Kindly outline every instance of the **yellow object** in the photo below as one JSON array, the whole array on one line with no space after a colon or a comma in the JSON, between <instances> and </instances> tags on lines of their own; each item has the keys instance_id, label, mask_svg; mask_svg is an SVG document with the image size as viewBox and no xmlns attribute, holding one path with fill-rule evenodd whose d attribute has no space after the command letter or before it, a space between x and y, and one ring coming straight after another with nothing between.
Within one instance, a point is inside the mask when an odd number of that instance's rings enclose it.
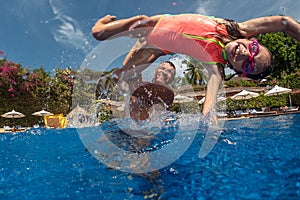
<instances>
[{"instance_id":1,"label":"yellow object","mask_svg":"<svg viewBox=\"0 0 300 200\"><path fill-rule=\"evenodd\" d=\"M50 116L44 116L44 120L45 124L47 127L60 128L65 128L67 123L67 118L63 116L62 112L61 114L57 114Z\"/></svg>"}]
</instances>

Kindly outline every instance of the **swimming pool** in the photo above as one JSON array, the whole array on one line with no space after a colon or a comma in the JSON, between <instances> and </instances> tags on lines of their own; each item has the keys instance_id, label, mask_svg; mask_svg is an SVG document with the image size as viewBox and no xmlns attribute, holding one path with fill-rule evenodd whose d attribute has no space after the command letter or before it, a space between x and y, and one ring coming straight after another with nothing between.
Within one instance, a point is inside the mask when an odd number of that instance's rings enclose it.
<instances>
[{"instance_id":1,"label":"swimming pool","mask_svg":"<svg viewBox=\"0 0 300 200\"><path fill-rule=\"evenodd\" d=\"M300 199L300 113L277 116L226 121L221 135L215 147L203 160L198 157L199 147L204 138L200 127L199 132L191 145L185 153L173 163L151 175L138 175L110 169L93 157L86 149L79 137L76 129L31 129L26 132L13 135L7 134L0 134L0 199L134 199L155 199L159 196L163 199Z\"/></svg>"}]
</instances>

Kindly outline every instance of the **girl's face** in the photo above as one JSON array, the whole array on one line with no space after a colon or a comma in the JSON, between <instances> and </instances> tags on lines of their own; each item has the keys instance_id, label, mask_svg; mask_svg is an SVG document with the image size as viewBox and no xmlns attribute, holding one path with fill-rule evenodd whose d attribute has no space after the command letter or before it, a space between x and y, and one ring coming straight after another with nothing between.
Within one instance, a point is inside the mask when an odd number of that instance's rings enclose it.
<instances>
[{"instance_id":1,"label":"girl's face","mask_svg":"<svg viewBox=\"0 0 300 200\"><path fill-rule=\"evenodd\" d=\"M255 74L259 74L263 72L271 63L271 56L268 50L263 46L259 45L256 39L250 39L252 40L244 39L239 39L230 42L225 46L225 50L228 61L233 67L233 70L238 73L242 73L243 75L250 74L254 75Z\"/></svg>"}]
</instances>

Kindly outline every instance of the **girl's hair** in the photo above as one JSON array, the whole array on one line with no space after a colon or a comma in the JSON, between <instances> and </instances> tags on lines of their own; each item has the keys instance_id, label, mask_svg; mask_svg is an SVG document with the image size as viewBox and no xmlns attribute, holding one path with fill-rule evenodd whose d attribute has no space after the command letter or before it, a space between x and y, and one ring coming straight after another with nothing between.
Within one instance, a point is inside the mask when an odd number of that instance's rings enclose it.
<instances>
[{"instance_id":1,"label":"girl's hair","mask_svg":"<svg viewBox=\"0 0 300 200\"><path fill-rule=\"evenodd\" d=\"M267 67L262 73L258 74L248 74L245 76L254 80L258 80L262 79L267 76L270 75L273 69L273 65L271 65Z\"/></svg>"},{"instance_id":2,"label":"girl's hair","mask_svg":"<svg viewBox=\"0 0 300 200\"><path fill-rule=\"evenodd\" d=\"M231 41L233 41L237 39L241 39L245 38L241 33L239 26L239 25L235 20L225 19L223 20L226 22L218 22L218 24L217 26L225 26L226 30L228 34L225 34L221 32L217 31L216 33L212 34L211 35L217 38L225 44ZM216 28L218 31L218 27Z\"/></svg>"},{"instance_id":3,"label":"girl's hair","mask_svg":"<svg viewBox=\"0 0 300 200\"><path fill-rule=\"evenodd\" d=\"M258 74L248 74L245 76L254 80L258 80L262 79L271 74L271 73L273 69L273 65L269 65L264 71ZM225 77L224 80L227 81L231 79L235 76L238 75L240 76L242 73L236 73L234 74L229 77ZM231 65L227 65L228 67L232 69L232 66Z\"/></svg>"}]
</instances>

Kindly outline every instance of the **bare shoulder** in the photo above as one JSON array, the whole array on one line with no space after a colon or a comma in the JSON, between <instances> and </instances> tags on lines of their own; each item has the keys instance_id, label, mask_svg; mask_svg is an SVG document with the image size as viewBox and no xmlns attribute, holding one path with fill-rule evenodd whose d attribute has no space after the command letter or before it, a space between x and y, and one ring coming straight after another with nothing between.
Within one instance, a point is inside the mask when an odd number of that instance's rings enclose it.
<instances>
[{"instance_id":1,"label":"bare shoulder","mask_svg":"<svg viewBox=\"0 0 300 200\"><path fill-rule=\"evenodd\" d=\"M157 23L164 15L156 15L149 17L150 21L153 23Z\"/></svg>"}]
</instances>

